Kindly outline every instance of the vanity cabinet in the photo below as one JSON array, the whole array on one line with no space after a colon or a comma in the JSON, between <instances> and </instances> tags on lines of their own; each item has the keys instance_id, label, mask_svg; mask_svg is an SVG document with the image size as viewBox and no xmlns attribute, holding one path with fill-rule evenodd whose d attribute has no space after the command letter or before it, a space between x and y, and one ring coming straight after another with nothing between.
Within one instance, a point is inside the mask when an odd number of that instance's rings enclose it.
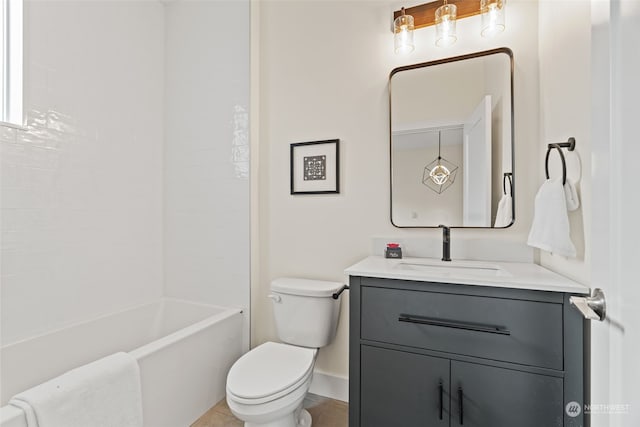
<instances>
[{"instance_id":1,"label":"vanity cabinet","mask_svg":"<svg viewBox=\"0 0 640 427\"><path fill-rule=\"evenodd\" d=\"M449 426L449 401L448 396L450 363L448 359L435 357L372 346L362 345L361 350L361 426Z\"/></svg>"},{"instance_id":2,"label":"vanity cabinet","mask_svg":"<svg viewBox=\"0 0 640 427\"><path fill-rule=\"evenodd\" d=\"M349 426L354 427L424 426L529 427L584 426L584 415L570 416L564 411L568 402L584 403L584 321L579 312L568 305L569 293L366 277L350 276L350 403Z\"/></svg>"}]
</instances>

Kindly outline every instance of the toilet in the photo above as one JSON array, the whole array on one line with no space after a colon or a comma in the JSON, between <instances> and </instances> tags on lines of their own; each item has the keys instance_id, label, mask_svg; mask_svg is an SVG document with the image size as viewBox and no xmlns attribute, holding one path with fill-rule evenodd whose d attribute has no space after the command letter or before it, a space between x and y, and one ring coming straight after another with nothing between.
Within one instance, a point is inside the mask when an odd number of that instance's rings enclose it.
<instances>
[{"instance_id":1,"label":"toilet","mask_svg":"<svg viewBox=\"0 0 640 427\"><path fill-rule=\"evenodd\" d=\"M244 427L311 427L311 415L301 407L310 385L318 350L332 342L335 336L338 321L341 297L334 299L333 295L343 287L343 283L295 278L279 278L272 281L269 297L272 301L277 333L283 343L267 342L253 349L237 360L231 368L227 377L226 389L228 406L234 415L244 422Z\"/></svg>"}]
</instances>

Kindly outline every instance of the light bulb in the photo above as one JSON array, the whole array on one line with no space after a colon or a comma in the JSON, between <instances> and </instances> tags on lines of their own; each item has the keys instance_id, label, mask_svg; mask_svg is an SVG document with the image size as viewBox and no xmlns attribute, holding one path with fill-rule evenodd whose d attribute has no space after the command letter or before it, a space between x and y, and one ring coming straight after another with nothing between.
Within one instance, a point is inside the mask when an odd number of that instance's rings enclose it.
<instances>
[{"instance_id":1,"label":"light bulb","mask_svg":"<svg viewBox=\"0 0 640 427\"><path fill-rule=\"evenodd\" d=\"M450 172L448 168L442 164L438 163L431 171L429 175L432 181L437 185L442 185L446 183L450 176Z\"/></svg>"},{"instance_id":2,"label":"light bulb","mask_svg":"<svg viewBox=\"0 0 640 427\"><path fill-rule=\"evenodd\" d=\"M400 53L401 54L412 52L415 48L413 36L414 24L414 18L410 15L405 14L404 8L402 8L402 14L394 20L394 50L396 54Z\"/></svg>"},{"instance_id":3,"label":"light bulb","mask_svg":"<svg viewBox=\"0 0 640 427\"><path fill-rule=\"evenodd\" d=\"M481 0L481 35L484 37L491 37L504 31L505 29L505 6L506 0Z\"/></svg>"},{"instance_id":4,"label":"light bulb","mask_svg":"<svg viewBox=\"0 0 640 427\"><path fill-rule=\"evenodd\" d=\"M457 41L456 26L457 6L452 4L450 5L445 1L444 5L438 8L435 13L436 31L436 46L440 47L449 46L453 44Z\"/></svg>"}]
</instances>

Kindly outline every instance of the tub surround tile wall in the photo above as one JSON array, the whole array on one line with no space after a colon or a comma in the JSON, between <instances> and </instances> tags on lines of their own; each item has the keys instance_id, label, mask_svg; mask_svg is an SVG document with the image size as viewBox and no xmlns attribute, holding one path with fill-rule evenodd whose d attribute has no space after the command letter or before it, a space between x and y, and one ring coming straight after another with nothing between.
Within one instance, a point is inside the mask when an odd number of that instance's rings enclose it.
<instances>
[{"instance_id":1,"label":"tub surround tile wall","mask_svg":"<svg viewBox=\"0 0 640 427\"><path fill-rule=\"evenodd\" d=\"M166 51L164 172L164 268L165 290L167 296L215 304L243 308L245 317L244 348L248 349L250 288L249 136L250 10L248 0L234 1L181 1L166 3Z\"/></svg>"},{"instance_id":2,"label":"tub surround tile wall","mask_svg":"<svg viewBox=\"0 0 640 427\"><path fill-rule=\"evenodd\" d=\"M162 295L242 308L248 319L249 295L249 1L148 2L144 1L62 1L48 2L25 0L25 103L28 131L0 127L0 147L2 151L2 318L2 345L157 299ZM246 349L249 329L247 320L244 333Z\"/></svg>"},{"instance_id":3,"label":"tub surround tile wall","mask_svg":"<svg viewBox=\"0 0 640 427\"><path fill-rule=\"evenodd\" d=\"M25 1L25 103L27 132L1 127L0 144L2 151L2 272L1 305L2 345L158 298L162 293L162 188L163 46L163 7L155 2L53 2Z\"/></svg>"}]
</instances>

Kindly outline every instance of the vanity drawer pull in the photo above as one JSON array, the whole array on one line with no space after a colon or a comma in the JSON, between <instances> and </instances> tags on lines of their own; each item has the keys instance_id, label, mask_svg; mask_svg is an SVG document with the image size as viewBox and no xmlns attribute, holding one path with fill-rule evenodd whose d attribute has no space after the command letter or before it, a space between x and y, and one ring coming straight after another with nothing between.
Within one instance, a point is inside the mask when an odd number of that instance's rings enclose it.
<instances>
[{"instance_id":1,"label":"vanity drawer pull","mask_svg":"<svg viewBox=\"0 0 640 427\"><path fill-rule=\"evenodd\" d=\"M444 396L444 388L443 383L444 382L440 381L439 386L439 419L443 421L443 414Z\"/></svg>"},{"instance_id":2,"label":"vanity drawer pull","mask_svg":"<svg viewBox=\"0 0 640 427\"><path fill-rule=\"evenodd\" d=\"M464 395L462 387L458 387L458 393L459 413L459 424L462 425L464 424L464 410L463 403Z\"/></svg>"},{"instance_id":3,"label":"vanity drawer pull","mask_svg":"<svg viewBox=\"0 0 640 427\"><path fill-rule=\"evenodd\" d=\"M403 322L429 325L443 327L467 330L478 332L506 335L511 335L511 332L507 329L502 328L497 326L467 323L427 317L416 315L400 314L398 321Z\"/></svg>"}]
</instances>

